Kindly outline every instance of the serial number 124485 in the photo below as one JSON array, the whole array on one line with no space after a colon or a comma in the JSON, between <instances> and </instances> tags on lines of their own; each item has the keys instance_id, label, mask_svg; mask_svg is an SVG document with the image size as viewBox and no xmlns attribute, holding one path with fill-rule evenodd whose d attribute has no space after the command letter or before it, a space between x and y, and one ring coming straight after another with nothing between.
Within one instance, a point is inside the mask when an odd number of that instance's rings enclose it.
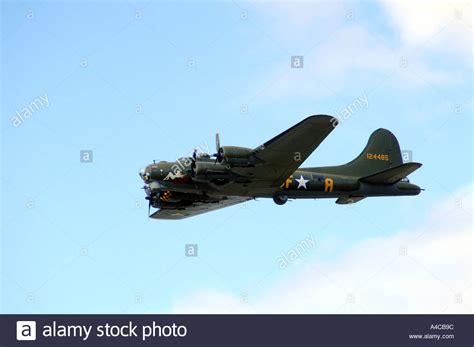
<instances>
[{"instance_id":1,"label":"serial number 124485","mask_svg":"<svg viewBox=\"0 0 474 347\"><path fill-rule=\"evenodd\" d=\"M387 154L383 154L367 153L367 159L372 160L378 160L389 161L389 155Z\"/></svg>"}]
</instances>

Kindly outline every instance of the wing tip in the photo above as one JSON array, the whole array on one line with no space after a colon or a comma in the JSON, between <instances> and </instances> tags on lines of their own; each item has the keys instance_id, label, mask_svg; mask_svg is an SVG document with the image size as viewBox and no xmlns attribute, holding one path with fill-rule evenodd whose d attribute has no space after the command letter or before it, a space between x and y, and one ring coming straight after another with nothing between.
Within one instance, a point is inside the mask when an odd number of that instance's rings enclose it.
<instances>
[{"instance_id":1,"label":"wing tip","mask_svg":"<svg viewBox=\"0 0 474 347\"><path fill-rule=\"evenodd\" d=\"M335 128L339 124L339 120L335 117L330 115L324 114L318 114L316 115L312 115L303 120L303 122L313 120L319 122L329 123Z\"/></svg>"}]
</instances>

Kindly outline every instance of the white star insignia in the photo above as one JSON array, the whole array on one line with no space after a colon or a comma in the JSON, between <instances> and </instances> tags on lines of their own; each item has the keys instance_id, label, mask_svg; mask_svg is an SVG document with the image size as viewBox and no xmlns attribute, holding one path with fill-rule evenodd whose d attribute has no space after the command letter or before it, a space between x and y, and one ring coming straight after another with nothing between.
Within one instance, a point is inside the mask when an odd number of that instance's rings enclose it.
<instances>
[{"instance_id":1,"label":"white star insignia","mask_svg":"<svg viewBox=\"0 0 474 347\"><path fill-rule=\"evenodd\" d=\"M303 188L307 189L306 184L306 183L310 181L308 180L307 180L301 175L300 174L300 178L295 180L297 183L298 181L298 185L297 189L301 188L299 187L305 187Z\"/></svg>"}]
</instances>

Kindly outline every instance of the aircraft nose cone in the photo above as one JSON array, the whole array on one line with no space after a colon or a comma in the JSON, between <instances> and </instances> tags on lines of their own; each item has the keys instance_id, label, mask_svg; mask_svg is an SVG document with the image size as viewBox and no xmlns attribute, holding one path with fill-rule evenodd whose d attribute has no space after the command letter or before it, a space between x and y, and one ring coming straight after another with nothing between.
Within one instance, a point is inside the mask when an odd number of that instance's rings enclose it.
<instances>
[{"instance_id":1,"label":"aircraft nose cone","mask_svg":"<svg viewBox=\"0 0 474 347\"><path fill-rule=\"evenodd\" d=\"M146 168L141 168L139 172L139 176L141 177L144 182L148 181L150 177L150 173L149 172Z\"/></svg>"}]
</instances>

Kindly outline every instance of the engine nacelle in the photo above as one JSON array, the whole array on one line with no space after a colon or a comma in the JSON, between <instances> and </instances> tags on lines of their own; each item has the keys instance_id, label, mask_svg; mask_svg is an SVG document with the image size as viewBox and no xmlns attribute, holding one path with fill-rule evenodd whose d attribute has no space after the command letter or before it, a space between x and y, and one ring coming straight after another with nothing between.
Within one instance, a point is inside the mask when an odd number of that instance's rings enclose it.
<instances>
[{"instance_id":1,"label":"engine nacelle","mask_svg":"<svg viewBox=\"0 0 474 347\"><path fill-rule=\"evenodd\" d=\"M251 154L252 156L253 149L249 148L233 146L224 146L219 149L219 151L223 161L228 164L232 166L243 166L245 167L253 164Z\"/></svg>"},{"instance_id":2,"label":"engine nacelle","mask_svg":"<svg viewBox=\"0 0 474 347\"><path fill-rule=\"evenodd\" d=\"M196 165L194 171L194 180L203 182L208 181L215 179L228 179L231 173L228 167L221 164L217 164L213 162L204 162L196 161Z\"/></svg>"},{"instance_id":3,"label":"engine nacelle","mask_svg":"<svg viewBox=\"0 0 474 347\"><path fill-rule=\"evenodd\" d=\"M166 190L168 191L162 191L158 194L150 198L154 208L173 207L184 207L189 206L196 202L203 202L208 203L213 202L216 200L204 194L187 193L172 191Z\"/></svg>"}]
</instances>

